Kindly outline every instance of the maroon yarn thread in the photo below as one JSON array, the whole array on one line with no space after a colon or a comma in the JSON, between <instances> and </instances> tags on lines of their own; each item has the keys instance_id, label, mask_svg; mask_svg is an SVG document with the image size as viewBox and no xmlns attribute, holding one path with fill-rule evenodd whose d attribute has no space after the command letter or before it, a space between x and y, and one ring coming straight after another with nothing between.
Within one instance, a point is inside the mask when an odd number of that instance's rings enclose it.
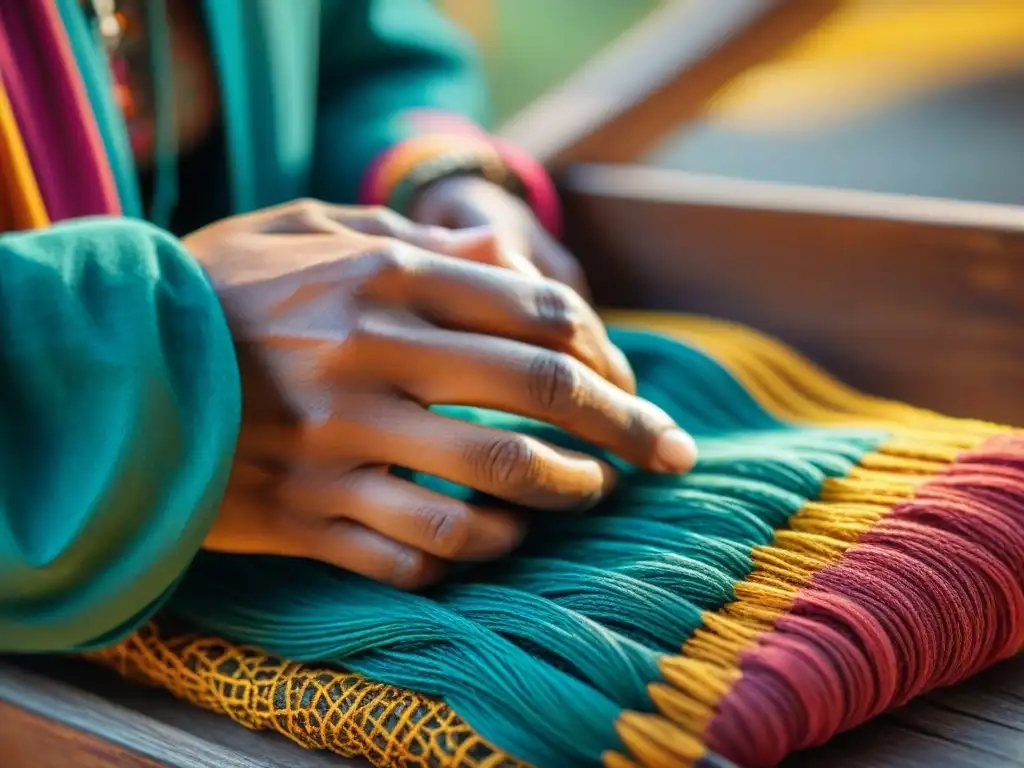
<instances>
[{"instance_id":1,"label":"maroon yarn thread","mask_svg":"<svg viewBox=\"0 0 1024 768\"><path fill-rule=\"evenodd\" d=\"M747 768L777 765L788 753L824 742L832 736L932 688L952 684L1018 651L1024 641L1024 436L999 436L962 455L949 467L921 486L911 500L896 505L837 562L821 570L798 593L790 609L740 658L741 678L721 702L704 735L708 748Z\"/></svg>"}]
</instances>

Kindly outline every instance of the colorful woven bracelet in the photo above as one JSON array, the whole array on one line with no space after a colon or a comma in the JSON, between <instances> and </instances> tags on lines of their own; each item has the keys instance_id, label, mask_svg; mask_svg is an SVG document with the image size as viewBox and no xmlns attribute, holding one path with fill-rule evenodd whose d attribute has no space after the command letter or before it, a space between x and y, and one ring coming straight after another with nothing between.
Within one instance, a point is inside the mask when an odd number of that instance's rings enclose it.
<instances>
[{"instance_id":1,"label":"colorful woven bracelet","mask_svg":"<svg viewBox=\"0 0 1024 768\"><path fill-rule=\"evenodd\" d=\"M479 175L501 185L527 202L543 226L555 237L561 236L561 207L555 187L542 165L524 151L506 142L491 137L472 121L457 115L427 110L412 112L407 118L410 123L425 133L421 136L401 142L382 154L367 172L360 198L365 204L390 206L404 211L417 191L434 182L460 174ZM446 155L453 159L441 160Z\"/></svg>"},{"instance_id":2,"label":"colorful woven bracelet","mask_svg":"<svg viewBox=\"0 0 1024 768\"><path fill-rule=\"evenodd\" d=\"M561 237L562 215L561 206L555 186L541 163L519 147L497 138L492 138L477 124L459 115L435 110L419 110L408 113L407 120L425 133L447 133L487 140L495 147L511 175L515 177L520 188L517 193L526 200L543 226L555 237Z\"/></svg>"},{"instance_id":3,"label":"colorful woven bracelet","mask_svg":"<svg viewBox=\"0 0 1024 768\"><path fill-rule=\"evenodd\" d=\"M562 214L561 205L555 185L542 165L528 153L517 147L495 138L494 143L504 164L521 185L523 190L523 196L541 224L554 238L560 238L562 234Z\"/></svg>"},{"instance_id":4,"label":"colorful woven bracelet","mask_svg":"<svg viewBox=\"0 0 1024 768\"><path fill-rule=\"evenodd\" d=\"M492 169L503 168L503 161L490 140L453 134L430 134L412 138L398 143L387 151L371 170L372 175L365 189L364 202L375 205L385 205L395 188L405 177L422 164L440 157L454 155L465 156L471 153L476 155L481 168Z\"/></svg>"},{"instance_id":5,"label":"colorful woven bracelet","mask_svg":"<svg viewBox=\"0 0 1024 768\"><path fill-rule=\"evenodd\" d=\"M440 155L417 165L395 186L387 201L389 207L402 213L408 213L417 194L438 182L458 176L477 176L499 185L516 194L520 194L521 186L496 154L483 155L473 150L463 153Z\"/></svg>"}]
</instances>

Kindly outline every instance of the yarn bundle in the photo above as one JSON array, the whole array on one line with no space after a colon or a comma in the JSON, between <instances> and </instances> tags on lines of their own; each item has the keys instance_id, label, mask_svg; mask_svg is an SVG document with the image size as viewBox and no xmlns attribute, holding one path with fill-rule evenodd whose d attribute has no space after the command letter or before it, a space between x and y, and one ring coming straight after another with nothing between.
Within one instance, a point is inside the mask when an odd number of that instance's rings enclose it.
<instances>
[{"instance_id":1,"label":"yarn bundle","mask_svg":"<svg viewBox=\"0 0 1024 768\"><path fill-rule=\"evenodd\" d=\"M641 395L660 405L696 437L701 451L698 466L686 477L655 476L625 467L620 489L586 515L538 516L522 548L499 562L463 570L447 583L421 594L405 593L310 561L201 554L162 616L127 641L92 658L254 728L278 730L304 746L366 757L375 766L504 766L642 768L677 766L769 766L933 688L950 685L1017 651L1024 640L1024 439L1006 427L946 417L858 394L831 379L791 350L747 329L700 318L648 315L616 316L613 337L636 369ZM587 449L553 427L494 412L449 408L457 416ZM473 493L423 476L417 480L452 494Z\"/></svg>"}]
</instances>

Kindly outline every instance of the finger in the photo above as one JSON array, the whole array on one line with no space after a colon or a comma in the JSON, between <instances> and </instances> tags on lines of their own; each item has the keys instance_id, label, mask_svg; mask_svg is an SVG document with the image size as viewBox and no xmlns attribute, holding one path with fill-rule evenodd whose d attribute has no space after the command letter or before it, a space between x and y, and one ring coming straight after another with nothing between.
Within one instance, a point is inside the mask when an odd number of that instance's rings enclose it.
<instances>
[{"instance_id":1,"label":"finger","mask_svg":"<svg viewBox=\"0 0 1024 768\"><path fill-rule=\"evenodd\" d=\"M509 270L517 273L539 278L542 274L523 251L510 244L509 238L490 225L453 230L467 238L455 248L442 252L450 255ZM469 233L487 232L490 237L473 242L469 238Z\"/></svg>"},{"instance_id":2,"label":"finger","mask_svg":"<svg viewBox=\"0 0 1024 768\"><path fill-rule=\"evenodd\" d=\"M335 205L312 199L301 199L267 210L261 231L266 234L341 234L350 229L372 238L392 238L426 250L448 255L486 261L497 258L488 251L497 252L498 246L491 228L486 226L462 230L416 223L389 208L378 206L347 206Z\"/></svg>"},{"instance_id":3,"label":"finger","mask_svg":"<svg viewBox=\"0 0 1024 768\"><path fill-rule=\"evenodd\" d=\"M403 421L402 426L391 433L385 461L442 478L518 505L539 510L572 510L589 508L609 493L617 480L617 474L611 466L588 455L556 447L546 442L526 435L453 419L418 408L416 413Z\"/></svg>"},{"instance_id":4,"label":"finger","mask_svg":"<svg viewBox=\"0 0 1024 768\"><path fill-rule=\"evenodd\" d=\"M524 518L514 512L482 508L432 491L378 470L362 469L346 474L341 482L316 476L316 471L299 482L289 482L279 490L281 503L306 516L323 518L343 518L359 524L397 542L445 560L466 561L488 560L507 554L521 542L526 530Z\"/></svg>"},{"instance_id":5,"label":"finger","mask_svg":"<svg viewBox=\"0 0 1024 768\"><path fill-rule=\"evenodd\" d=\"M445 565L442 560L391 538L367 527L346 519L333 519L309 525L293 547L305 556L323 561L345 570L407 590L419 589L439 581L445 573Z\"/></svg>"},{"instance_id":6,"label":"finger","mask_svg":"<svg viewBox=\"0 0 1024 768\"><path fill-rule=\"evenodd\" d=\"M529 258L529 244L521 224L530 215L525 206L518 207L505 190L483 179L461 178L440 182L429 187L418 197L413 209L415 220L447 225L459 231L472 231L485 227L490 228L494 236L494 246L470 256L452 254L533 276L542 274Z\"/></svg>"},{"instance_id":7,"label":"finger","mask_svg":"<svg viewBox=\"0 0 1024 768\"><path fill-rule=\"evenodd\" d=\"M525 507L548 510L586 509L601 500L617 482L617 472L605 462L582 453L558 447L529 436L453 419L426 410L415 402L380 394L346 398L332 419L299 428L269 424L248 427L240 439L241 449L250 460L271 462L280 457L328 469L353 462L365 465L398 466L432 475Z\"/></svg>"},{"instance_id":8,"label":"finger","mask_svg":"<svg viewBox=\"0 0 1024 768\"><path fill-rule=\"evenodd\" d=\"M394 238L400 241L428 251L510 269L525 274L540 276L540 272L525 255L508 246L508 238L498 233L490 223L485 222L477 226L453 229L414 222L390 209L381 207L358 208L342 206L329 206L326 215L338 223L371 236Z\"/></svg>"},{"instance_id":9,"label":"finger","mask_svg":"<svg viewBox=\"0 0 1024 768\"><path fill-rule=\"evenodd\" d=\"M398 387L423 404L459 404L510 412L556 425L586 441L609 450L625 460L649 470L671 473L687 472L696 461L696 446L665 412L650 403L617 388L572 357L516 341L427 327L408 327L402 339L383 340L366 351L359 364Z\"/></svg>"},{"instance_id":10,"label":"finger","mask_svg":"<svg viewBox=\"0 0 1024 768\"><path fill-rule=\"evenodd\" d=\"M416 223L389 208L377 206L370 207L338 206L330 205L325 207L325 216L339 224L371 236L394 238L430 250L448 246L454 230L443 227Z\"/></svg>"},{"instance_id":11,"label":"finger","mask_svg":"<svg viewBox=\"0 0 1024 768\"><path fill-rule=\"evenodd\" d=\"M364 286L365 294L380 301L408 307L421 316L444 327L515 339L569 354L628 392L635 392L635 377L626 359L610 340L603 324L591 306L568 287L552 280L533 278L488 266L439 256L392 243L390 254L393 264Z\"/></svg>"}]
</instances>

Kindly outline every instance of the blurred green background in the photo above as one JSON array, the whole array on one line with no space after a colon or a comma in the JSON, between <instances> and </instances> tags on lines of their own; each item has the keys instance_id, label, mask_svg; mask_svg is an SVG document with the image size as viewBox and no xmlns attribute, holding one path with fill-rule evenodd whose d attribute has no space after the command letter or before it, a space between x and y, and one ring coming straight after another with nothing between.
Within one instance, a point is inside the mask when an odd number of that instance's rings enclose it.
<instances>
[{"instance_id":1,"label":"blurred green background","mask_svg":"<svg viewBox=\"0 0 1024 768\"><path fill-rule=\"evenodd\" d=\"M463 4L476 3L479 7L470 9L473 14L487 14L485 38L482 42L490 81L493 85L495 121L499 123L560 82L588 59L660 4L661 0L464 0Z\"/></svg>"}]
</instances>

